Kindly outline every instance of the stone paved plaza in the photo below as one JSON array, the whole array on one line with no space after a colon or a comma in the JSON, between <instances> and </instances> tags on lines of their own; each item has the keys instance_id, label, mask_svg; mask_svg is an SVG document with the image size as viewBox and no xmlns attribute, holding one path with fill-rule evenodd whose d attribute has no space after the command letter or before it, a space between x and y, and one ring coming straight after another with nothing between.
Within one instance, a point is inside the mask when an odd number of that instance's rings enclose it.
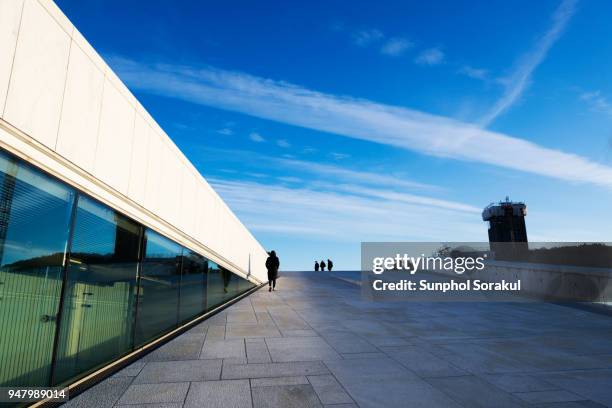
<instances>
[{"instance_id":1,"label":"stone paved plaza","mask_svg":"<svg viewBox=\"0 0 612 408\"><path fill-rule=\"evenodd\" d=\"M262 289L161 347L67 403L65 407L136 407L159 408L198 407L494 407L590 407L612 406L612 317L554 304L448 303L375 303L362 300L359 286L321 273L283 273L275 293Z\"/></svg>"}]
</instances>

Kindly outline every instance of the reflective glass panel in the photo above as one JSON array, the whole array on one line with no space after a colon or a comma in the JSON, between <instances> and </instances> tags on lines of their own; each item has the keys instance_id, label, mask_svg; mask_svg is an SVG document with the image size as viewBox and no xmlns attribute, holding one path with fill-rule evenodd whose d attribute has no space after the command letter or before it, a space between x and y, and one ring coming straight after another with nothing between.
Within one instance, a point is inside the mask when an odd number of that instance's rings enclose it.
<instances>
[{"instance_id":1,"label":"reflective glass panel","mask_svg":"<svg viewBox=\"0 0 612 408\"><path fill-rule=\"evenodd\" d=\"M182 247L170 240L148 229L145 232L145 255L142 261L140 275L139 301L138 305L135 342L140 345L176 327L178 323L179 288L181 273Z\"/></svg>"},{"instance_id":2,"label":"reflective glass panel","mask_svg":"<svg viewBox=\"0 0 612 408\"><path fill-rule=\"evenodd\" d=\"M206 308L206 277L208 270L208 262L206 258L192 251L184 249L184 253L182 265L182 269L180 293L180 309L179 318L181 322L185 321L203 312Z\"/></svg>"},{"instance_id":3,"label":"reflective glass panel","mask_svg":"<svg viewBox=\"0 0 612 408\"><path fill-rule=\"evenodd\" d=\"M58 384L83 374L130 351L132 346L137 270L141 237L141 226L107 207L81 195L79 198L67 271L67 276L61 320L61 326L56 367L54 375L54 383Z\"/></svg>"},{"instance_id":4,"label":"reflective glass panel","mask_svg":"<svg viewBox=\"0 0 612 408\"><path fill-rule=\"evenodd\" d=\"M207 309L209 310L219 305L225 301L225 299L229 298L228 292L225 283L227 281L224 277L223 269L213 262L209 261L208 281L207 292Z\"/></svg>"},{"instance_id":5,"label":"reflective glass panel","mask_svg":"<svg viewBox=\"0 0 612 408\"><path fill-rule=\"evenodd\" d=\"M229 298L233 298L239 294L239 280L243 280L239 276L235 274L224 268L222 268L222 274L224 281L224 285L225 291Z\"/></svg>"},{"instance_id":6,"label":"reflective glass panel","mask_svg":"<svg viewBox=\"0 0 612 408\"><path fill-rule=\"evenodd\" d=\"M61 290L64 253L68 238L70 218L75 193L71 189L31 168L15 158L0 153L0 386L24 386L47 385L49 381L53 344Z\"/></svg>"}]
</instances>

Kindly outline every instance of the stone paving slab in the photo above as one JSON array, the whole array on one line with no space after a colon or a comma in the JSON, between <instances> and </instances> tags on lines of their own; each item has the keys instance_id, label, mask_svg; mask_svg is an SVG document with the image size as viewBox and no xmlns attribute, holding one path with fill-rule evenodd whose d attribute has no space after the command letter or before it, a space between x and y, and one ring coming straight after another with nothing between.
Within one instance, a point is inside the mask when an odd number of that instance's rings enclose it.
<instances>
[{"instance_id":1,"label":"stone paving slab","mask_svg":"<svg viewBox=\"0 0 612 408\"><path fill-rule=\"evenodd\" d=\"M246 339L245 343L246 347L247 359L249 364L258 363L271 363L272 361L266 344L264 339Z\"/></svg>"},{"instance_id":2,"label":"stone paving slab","mask_svg":"<svg viewBox=\"0 0 612 408\"><path fill-rule=\"evenodd\" d=\"M142 358L142 361L166 361L189 360L197 359L200 353L204 339L205 334L202 334L198 337L191 336L187 337L178 337L160 347Z\"/></svg>"},{"instance_id":3,"label":"stone paving slab","mask_svg":"<svg viewBox=\"0 0 612 408\"><path fill-rule=\"evenodd\" d=\"M432 378L426 381L462 405L476 408L481 407L518 408L523 406L522 401L510 394L491 386L490 384L475 376L464 376L460 377Z\"/></svg>"},{"instance_id":4,"label":"stone paving slab","mask_svg":"<svg viewBox=\"0 0 612 408\"><path fill-rule=\"evenodd\" d=\"M237 338L256 338L277 337L281 337L281 333L272 323L264 324L255 323L253 324L232 324L228 323L226 330L226 339Z\"/></svg>"},{"instance_id":5,"label":"stone paving slab","mask_svg":"<svg viewBox=\"0 0 612 408\"><path fill-rule=\"evenodd\" d=\"M518 393L514 393L513 395L526 402L533 404L540 403L538 404L547 403L559 403L585 400L585 398L583 397L564 390L555 390L553 391L537 391Z\"/></svg>"},{"instance_id":6,"label":"stone paving slab","mask_svg":"<svg viewBox=\"0 0 612 408\"><path fill-rule=\"evenodd\" d=\"M263 364L240 364L223 366L222 379L260 378L271 377L328 374L329 370L323 362L319 361L309 361L307 362L273 363Z\"/></svg>"},{"instance_id":7,"label":"stone paving slab","mask_svg":"<svg viewBox=\"0 0 612 408\"><path fill-rule=\"evenodd\" d=\"M467 372L453 365L449 362L430 353L418 346L404 346L400 347L381 347L382 350L390 357L415 373L420 377L425 378L461 376L468 374Z\"/></svg>"},{"instance_id":8,"label":"stone paving slab","mask_svg":"<svg viewBox=\"0 0 612 408\"><path fill-rule=\"evenodd\" d=\"M130 386L132 379L128 377L120 377L122 378L111 377L93 387L82 394L64 404L63 407L70 408L88 408L92 407L101 408L113 407L122 395Z\"/></svg>"},{"instance_id":9,"label":"stone paving slab","mask_svg":"<svg viewBox=\"0 0 612 408\"><path fill-rule=\"evenodd\" d=\"M577 309L550 304L370 302L361 298L359 286L320 273L283 273L275 292L258 291L155 350L67 403L67 407L107 408L258 407L427 407L476 407L591 408L612 407L612 318Z\"/></svg>"},{"instance_id":10,"label":"stone paving slab","mask_svg":"<svg viewBox=\"0 0 612 408\"><path fill-rule=\"evenodd\" d=\"M125 392L118 402L119 405L124 404L143 404L183 402L189 388L190 384L189 382L182 382L180 383L166 383L144 384L132 384Z\"/></svg>"},{"instance_id":11,"label":"stone paving slab","mask_svg":"<svg viewBox=\"0 0 612 408\"><path fill-rule=\"evenodd\" d=\"M314 389L320 401L324 404L338 404L351 403L353 402L352 398L348 395L333 375L323 375L319 376L308 376L308 380Z\"/></svg>"},{"instance_id":12,"label":"stone paving slab","mask_svg":"<svg viewBox=\"0 0 612 408\"><path fill-rule=\"evenodd\" d=\"M144 383L184 382L215 380L220 379L222 364L221 360L189 360L186 361L149 362L146 365L134 380L133 384Z\"/></svg>"},{"instance_id":13,"label":"stone paving slab","mask_svg":"<svg viewBox=\"0 0 612 408\"><path fill-rule=\"evenodd\" d=\"M266 387L284 385L305 385L310 384L306 376L298 376L294 377L277 377L269 378L251 379L251 387Z\"/></svg>"},{"instance_id":14,"label":"stone paving slab","mask_svg":"<svg viewBox=\"0 0 612 408\"><path fill-rule=\"evenodd\" d=\"M202 407L213 408L224 408L228 407L237 408L252 408L249 380L224 380L220 381L196 382L192 383L185 401L184 407L191 408L198 408Z\"/></svg>"},{"instance_id":15,"label":"stone paving slab","mask_svg":"<svg viewBox=\"0 0 612 408\"><path fill-rule=\"evenodd\" d=\"M113 377L133 377L137 376L144 367L146 364L146 362L141 360L142 361L137 361L124 368L118 372L113 375Z\"/></svg>"},{"instance_id":16,"label":"stone paving slab","mask_svg":"<svg viewBox=\"0 0 612 408\"><path fill-rule=\"evenodd\" d=\"M294 338L267 338L266 343L273 362L307 361L316 361L336 359L341 359L341 357L322 337L298 337Z\"/></svg>"},{"instance_id":17,"label":"stone paving slab","mask_svg":"<svg viewBox=\"0 0 612 408\"><path fill-rule=\"evenodd\" d=\"M245 343L243 339L231 339L223 340L219 339L211 340L207 339L204 343L200 355L200 359L214 359L233 358L246 359L246 354Z\"/></svg>"},{"instance_id":18,"label":"stone paving slab","mask_svg":"<svg viewBox=\"0 0 612 408\"><path fill-rule=\"evenodd\" d=\"M530 374L483 374L481 377L490 383L505 391L513 393L520 392L549 391L559 389L558 387L542 379Z\"/></svg>"},{"instance_id":19,"label":"stone paving slab","mask_svg":"<svg viewBox=\"0 0 612 408\"><path fill-rule=\"evenodd\" d=\"M253 408L314 408L322 406L313 388L309 385L282 385L273 387L252 387Z\"/></svg>"}]
</instances>

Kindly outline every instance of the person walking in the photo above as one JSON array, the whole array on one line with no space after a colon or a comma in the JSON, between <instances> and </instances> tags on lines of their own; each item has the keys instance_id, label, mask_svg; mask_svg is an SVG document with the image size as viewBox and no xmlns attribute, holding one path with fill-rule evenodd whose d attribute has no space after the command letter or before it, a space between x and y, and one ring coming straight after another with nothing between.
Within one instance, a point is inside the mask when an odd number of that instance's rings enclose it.
<instances>
[{"instance_id":1,"label":"person walking","mask_svg":"<svg viewBox=\"0 0 612 408\"><path fill-rule=\"evenodd\" d=\"M321 271L325 271L326 264L325 263L322 259L320 262Z\"/></svg>"},{"instance_id":2,"label":"person walking","mask_svg":"<svg viewBox=\"0 0 612 408\"><path fill-rule=\"evenodd\" d=\"M269 252L269 256L267 259L265 264L267 269L269 287L269 291L275 290L276 280L278 276L278 272L280 265L280 261L276 254L274 250Z\"/></svg>"},{"instance_id":3,"label":"person walking","mask_svg":"<svg viewBox=\"0 0 612 408\"><path fill-rule=\"evenodd\" d=\"M332 260L328 259L327 262L327 267L329 272L331 272L334 265L333 264Z\"/></svg>"},{"instance_id":4,"label":"person walking","mask_svg":"<svg viewBox=\"0 0 612 408\"><path fill-rule=\"evenodd\" d=\"M315 272L318 272L320 268L319 264L316 260L315 263L314 268Z\"/></svg>"}]
</instances>

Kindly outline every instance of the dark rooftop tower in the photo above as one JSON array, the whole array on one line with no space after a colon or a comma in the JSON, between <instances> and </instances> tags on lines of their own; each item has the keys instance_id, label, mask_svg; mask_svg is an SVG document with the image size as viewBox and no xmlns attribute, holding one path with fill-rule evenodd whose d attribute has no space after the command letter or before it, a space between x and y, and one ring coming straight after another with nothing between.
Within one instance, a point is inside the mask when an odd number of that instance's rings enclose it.
<instances>
[{"instance_id":1,"label":"dark rooftop tower","mask_svg":"<svg viewBox=\"0 0 612 408\"><path fill-rule=\"evenodd\" d=\"M505 201L501 201L496 204L492 203L483 210L482 216L483 220L489 222L488 236L491 245L491 249L499 255L521 252L527 249L527 235L525 221L525 217L527 214L527 208L524 202L511 202L507 196ZM510 245L504 244L500 245L495 243L515 243L515 245Z\"/></svg>"}]
</instances>

